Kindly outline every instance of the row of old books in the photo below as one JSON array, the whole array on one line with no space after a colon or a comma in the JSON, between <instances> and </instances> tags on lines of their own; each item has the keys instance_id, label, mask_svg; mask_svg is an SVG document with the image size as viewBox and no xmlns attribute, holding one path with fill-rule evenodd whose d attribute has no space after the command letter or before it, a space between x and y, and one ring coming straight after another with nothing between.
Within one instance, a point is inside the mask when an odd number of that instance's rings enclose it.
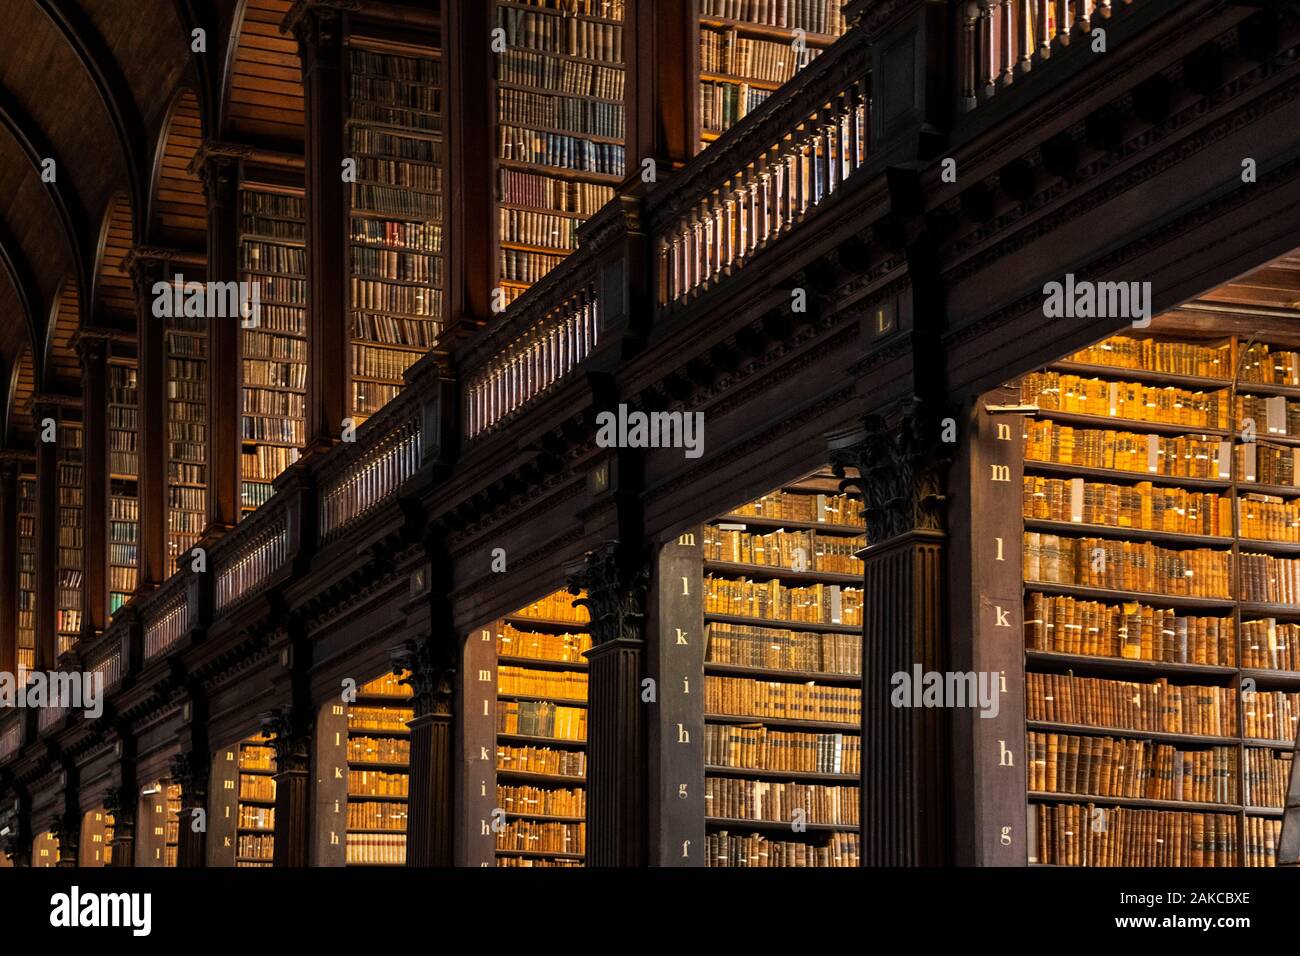
<instances>
[{"instance_id":1,"label":"row of old books","mask_svg":"<svg viewBox=\"0 0 1300 956\"><path fill-rule=\"evenodd\" d=\"M305 396L299 392L246 386L242 390L243 399L242 410L244 414L293 418L302 418L305 414Z\"/></svg>"},{"instance_id":2,"label":"row of old books","mask_svg":"<svg viewBox=\"0 0 1300 956\"><path fill-rule=\"evenodd\" d=\"M350 282L350 304L353 309L376 311L421 317L441 318L441 295L439 289L401 285L353 276Z\"/></svg>"},{"instance_id":3,"label":"row of old books","mask_svg":"<svg viewBox=\"0 0 1300 956\"><path fill-rule=\"evenodd\" d=\"M1300 446L1285 447L1262 440L1235 445L1235 467L1239 482L1275 485L1295 487L1300 484Z\"/></svg>"},{"instance_id":4,"label":"row of old books","mask_svg":"<svg viewBox=\"0 0 1300 956\"><path fill-rule=\"evenodd\" d=\"M350 770L348 774L348 796L372 797L377 796L407 796L409 791L409 776L404 773L392 773L384 771Z\"/></svg>"},{"instance_id":5,"label":"row of old books","mask_svg":"<svg viewBox=\"0 0 1300 956\"><path fill-rule=\"evenodd\" d=\"M586 814L585 792L582 788L568 789L545 789L524 785L506 785L498 784L496 789L497 799L496 806L511 815L550 816L584 818Z\"/></svg>"},{"instance_id":6,"label":"row of old books","mask_svg":"<svg viewBox=\"0 0 1300 956\"><path fill-rule=\"evenodd\" d=\"M780 670L840 674L857 674L861 672L861 638L860 634L814 633L727 623L711 622L706 625L706 662Z\"/></svg>"},{"instance_id":7,"label":"row of old books","mask_svg":"<svg viewBox=\"0 0 1300 956\"><path fill-rule=\"evenodd\" d=\"M241 206L241 231L246 234L300 240L304 237L305 201L301 196L262 190L246 190ZM293 235L279 235L274 228L275 225L289 225L297 228Z\"/></svg>"},{"instance_id":8,"label":"row of old books","mask_svg":"<svg viewBox=\"0 0 1300 956\"><path fill-rule=\"evenodd\" d=\"M1289 502L1273 496L1247 495L1238 499L1239 523L1239 533L1242 538L1277 542L1300 543L1300 498Z\"/></svg>"},{"instance_id":9,"label":"row of old books","mask_svg":"<svg viewBox=\"0 0 1300 956\"><path fill-rule=\"evenodd\" d=\"M355 276L425 284L431 283L438 284L442 282L442 261L440 257L423 254L362 246L351 248L351 267Z\"/></svg>"},{"instance_id":10,"label":"row of old books","mask_svg":"<svg viewBox=\"0 0 1300 956\"><path fill-rule=\"evenodd\" d=\"M625 76L622 68L564 59L546 54L517 49L510 49L496 56L498 67L497 75L498 83L516 85L529 89L542 89L559 93L593 97L612 102L621 102L624 96Z\"/></svg>"},{"instance_id":11,"label":"row of old books","mask_svg":"<svg viewBox=\"0 0 1300 956\"><path fill-rule=\"evenodd\" d=\"M788 43L742 37L735 29L717 30L703 27L700 31L700 60L702 73L726 74L769 82L779 85L789 80L815 57L820 50L805 45L801 50Z\"/></svg>"},{"instance_id":12,"label":"row of old books","mask_svg":"<svg viewBox=\"0 0 1300 956\"><path fill-rule=\"evenodd\" d=\"M1030 809L1031 862L1060 865L1098 867L1200 867L1235 866L1238 862L1238 817L1228 814L1104 807L1091 804L1036 805Z\"/></svg>"},{"instance_id":13,"label":"row of old books","mask_svg":"<svg viewBox=\"0 0 1300 956\"><path fill-rule=\"evenodd\" d=\"M1232 498L1212 493L1204 493L1140 482L1132 486L1090 482L1080 478L1048 478L1026 475L1023 479L1022 511L1025 518L1104 525L1112 527L1190 534L1228 536L1232 534Z\"/></svg>"},{"instance_id":14,"label":"row of old books","mask_svg":"<svg viewBox=\"0 0 1300 956\"><path fill-rule=\"evenodd\" d=\"M1294 753L1289 751L1247 747L1244 751L1243 765L1245 802L1249 807L1284 808L1291 775Z\"/></svg>"},{"instance_id":15,"label":"row of old books","mask_svg":"<svg viewBox=\"0 0 1300 956\"><path fill-rule=\"evenodd\" d=\"M581 779L586 776L586 753L580 750L569 750L530 746L514 746L498 743L496 765L498 770L570 777Z\"/></svg>"},{"instance_id":16,"label":"row of old books","mask_svg":"<svg viewBox=\"0 0 1300 956\"><path fill-rule=\"evenodd\" d=\"M585 823L543 822L516 818L496 832L496 849L503 851L521 851L566 854L585 854Z\"/></svg>"},{"instance_id":17,"label":"row of old books","mask_svg":"<svg viewBox=\"0 0 1300 956\"><path fill-rule=\"evenodd\" d=\"M239 795L240 799L253 800L273 800L275 796L275 780L268 776L260 775L240 774Z\"/></svg>"},{"instance_id":18,"label":"row of old books","mask_svg":"<svg viewBox=\"0 0 1300 956\"><path fill-rule=\"evenodd\" d=\"M542 247L570 252L577 247L576 229L581 220L539 212L502 207L499 211L499 234L502 242Z\"/></svg>"},{"instance_id":19,"label":"row of old books","mask_svg":"<svg viewBox=\"0 0 1300 956\"><path fill-rule=\"evenodd\" d=\"M1174 745L1145 740L1037 732L1031 731L1028 736L1028 786L1031 791L1111 797L1231 804L1238 803L1237 770L1237 748L1224 745L1198 750L1182 750Z\"/></svg>"},{"instance_id":20,"label":"row of old books","mask_svg":"<svg viewBox=\"0 0 1300 956\"><path fill-rule=\"evenodd\" d=\"M419 192L438 193L442 192L443 180L441 141L421 140L427 145L426 158L422 160L396 158L380 155L362 155L357 158L356 172L359 181Z\"/></svg>"},{"instance_id":21,"label":"row of old books","mask_svg":"<svg viewBox=\"0 0 1300 956\"><path fill-rule=\"evenodd\" d=\"M714 867L857 867L859 863L859 838L857 833L834 832L821 844L793 841L777 841L758 834L742 835L731 833L726 829L708 833L706 839L706 866Z\"/></svg>"},{"instance_id":22,"label":"row of old books","mask_svg":"<svg viewBox=\"0 0 1300 956\"><path fill-rule=\"evenodd\" d=\"M408 764L410 755L410 740L389 737L379 738L362 735L350 735L347 742L347 760L352 763Z\"/></svg>"},{"instance_id":23,"label":"row of old books","mask_svg":"<svg viewBox=\"0 0 1300 956\"><path fill-rule=\"evenodd\" d=\"M717 17L757 24L804 30L811 33L834 36L840 36L846 28L841 4L836 0L701 0L699 9L702 17Z\"/></svg>"},{"instance_id":24,"label":"row of old books","mask_svg":"<svg viewBox=\"0 0 1300 956\"><path fill-rule=\"evenodd\" d=\"M407 827L408 813L405 803L387 801L380 802L350 799L347 805L346 826L348 830L384 830L404 833Z\"/></svg>"},{"instance_id":25,"label":"row of old books","mask_svg":"<svg viewBox=\"0 0 1300 956\"><path fill-rule=\"evenodd\" d=\"M274 837L269 835L247 834L240 834L237 841L237 854L239 863L252 860L269 861L273 860L274 844Z\"/></svg>"},{"instance_id":26,"label":"row of old books","mask_svg":"<svg viewBox=\"0 0 1300 956\"><path fill-rule=\"evenodd\" d=\"M534 128L542 128L621 139L624 134L623 104L579 97L547 95L503 87L498 94L498 118L500 122Z\"/></svg>"},{"instance_id":27,"label":"row of old books","mask_svg":"<svg viewBox=\"0 0 1300 956\"><path fill-rule=\"evenodd\" d=\"M1243 553L1238 556L1241 563L1242 601L1293 605L1300 602L1300 560L1278 558L1268 554Z\"/></svg>"},{"instance_id":28,"label":"row of old books","mask_svg":"<svg viewBox=\"0 0 1300 956\"><path fill-rule=\"evenodd\" d=\"M1300 386L1300 351L1275 349L1266 343L1255 342L1243 349L1240 364L1239 380L1245 382L1293 387Z\"/></svg>"},{"instance_id":29,"label":"row of old books","mask_svg":"<svg viewBox=\"0 0 1300 956\"><path fill-rule=\"evenodd\" d=\"M1206 548L1179 550L1166 549L1148 542L1117 541L1090 537L1074 538L1047 533L1024 532L1023 564L1026 581L1145 592L1175 596L1226 598L1230 595L1230 553Z\"/></svg>"},{"instance_id":30,"label":"row of old books","mask_svg":"<svg viewBox=\"0 0 1300 956\"><path fill-rule=\"evenodd\" d=\"M495 865L499 867L514 868L580 868L584 865L581 860L565 858L518 856L503 855L497 858Z\"/></svg>"},{"instance_id":31,"label":"row of old books","mask_svg":"<svg viewBox=\"0 0 1300 956\"><path fill-rule=\"evenodd\" d=\"M587 624L591 621L587 608L583 605L576 605L576 601L585 599L586 591L580 591L576 594L565 591L557 591L522 608L512 616L518 618L524 618L580 624Z\"/></svg>"},{"instance_id":32,"label":"row of old books","mask_svg":"<svg viewBox=\"0 0 1300 956\"><path fill-rule=\"evenodd\" d=\"M357 212L378 213L391 216L422 219L441 220L443 212L441 194L423 192L403 187L358 182L351 185L351 198L353 209Z\"/></svg>"},{"instance_id":33,"label":"row of old books","mask_svg":"<svg viewBox=\"0 0 1300 956\"><path fill-rule=\"evenodd\" d=\"M243 380L246 385L287 389L298 391L306 390L306 363L297 362L271 361L259 359L246 359L242 361Z\"/></svg>"},{"instance_id":34,"label":"row of old books","mask_svg":"<svg viewBox=\"0 0 1300 956\"><path fill-rule=\"evenodd\" d=\"M406 837L404 833L398 834L350 833L346 834L346 853L345 857L347 865L404 865L406 858Z\"/></svg>"},{"instance_id":35,"label":"row of old books","mask_svg":"<svg viewBox=\"0 0 1300 956\"><path fill-rule=\"evenodd\" d=\"M1108 728L1212 736L1235 736L1237 724L1237 691L1235 687L1187 686L1172 684L1164 676L1148 682L1124 681L1059 674L1029 673L1026 677L1026 715L1028 720ZM1257 691L1258 698L1270 699L1272 695Z\"/></svg>"},{"instance_id":36,"label":"row of old books","mask_svg":"<svg viewBox=\"0 0 1300 956\"><path fill-rule=\"evenodd\" d=\"M860 792L858 786L837 786L709 776L705 781L706 818L729 820L749 820L792 824L796 830L799 823L856 826L859 820Z\"/></svg>"},{"instance_id":37,"label":"row of old books","mask_svg":"<svg viewBox=\"0 0 1300 956\"><path fill-rule=\"evenodd\" d=\"M623 27L616 23L588 19L578 16L559 16L523 10L499 3L499 25L505 32L506 43L509 48L531 50L605 62L623 62Z\"/></svg>"},{"instance_id":38,"label":"row of old books","mask_svg":"<svg viewBox=\"0 0 1300 956\"><path fill-rule=\"evenodd\" d=\"M522 251L502 248L499 257L499 278L503 281L510 281L524 283L532 283L540 280L552 269L559 265L565 257L565 253L548 254L531 251Z\"/></svg>"},{"instance_id":39,"label":"row of old books","mask_svg":"<svg viewBox=\"0 0 1300 956\"><path fill-rule=\"evenodd\" d=\"M1021 400L1046 410L1183 426L1190 428L1228 429L1229 425L1228 391L1195 391L1174 387L1149 386L1138 382L1117 382L1057 372L1035 372L1021 379Z\"/></svg>"},{"instance_id":40,"label":"row of old books","mask_svg":"<svg viewBox=\"0 0 1300 956\"><path fill-rule=\"evenodd\" d=\"M1263 396L1237 395L1235 408L1235 424L1244 436L1262 436L1266 435L1293 436L1300 435L1300 402L1292 402L1281 396Z\"/></svg>"},{"instance_id":41,"label":"row of old books","mask_svg":"<svg viewBox=\"0 0 1300 956\"><path fill-rule=\"evenodd\" d=\"M518 735L573 741L585 741L587 737L587 708L557 705L548 701L502 701L497 704L497 732L503 734Z\"/></svg>"},{"instance_id":42,"label":"row of old books","mask_svg":"<svg viewBox=\"0 0 1300 956\"><path fill-rule=\"evenodd\" d=\"M355 339L383 342L390 345L399 345L426 350L434 344L439 328L438 323L422 319L403 316L358 312L353 314L353 335Z\"/></svg>"},{"instance_id":43,"label":"row of old books","mask_svg":"<svg viewBox=\"0 0 1300 956\"><path fill-rule=\"evenodd\" d=\"M1040 651L1172 663L1233 666L1236 656L1233 618L1184 615L1170 609L1162 609L1135 602L1112 605L1101 602L1030 592L1026 598L1024 622L1027 648ZM1241 666L1269 666L1246 663Z\"/></svg>"},{"instance_id":44,"label":"row of old books","mask_svg":"<svg viewBox=\"0 0 1300 956\"><path fill-rule=\"evenodd\" d=\"M732 510L727 517L758 517L766 519L811 522L865 528L861 503L844 494L801 493L785 490L778 490L760 497Z\"/></svg>"},{"instance_id":45,"label":"row of old books","mask_svg":"<svg viewBox=\"0 0 1300 956\"><path fill-rule=\"evenodd\" d=\"M498 158L530 164L538 164L621 177L624 173L624 146L594 141L579 136L531 129L514 125L498 124Z\"/></svg>"},{"instance_id":46,"label":"row of old books","mask_svg":"<svg viewBox=\"0 0 1300 956\"><path fill-rule=\"evenodd\" d=\"M243 419L242 435L245 440L300 446L303 440L304 428L303 419L285 418L269 416L245 415ZM281 450L295 453L286 459L286 463L296 460L297 447Z\"/></svg>"},{"instance_id":47,"label":"row of old books","mask_svg":"<svg viewBox=\"0 0 1300 956\"><path fill-rule=\"evenodd\" d=\"M1291 671L1300 670L1300 623L1279 623L1274 617L1264 619L1243 621L1241 626L1242 634L1242 667Z\"/></svg>"},{"instance_id":48,"label":"row of old books","mask_svg":"<svg viewBox=\"0 0 1300 956\"><path fill-rule=\"evenodd\" d=\"M521 170L501 169L498 173L499 198L502 202L588 217L594 214L613 197L613 188L604 184L577 182Z\"/></svg>"},{"instance_id":49,"label":"row of old books","mask_svg":"<svg viewBox=\"0 0 1300 956\"><path fill-rule=\"evenodd\" d=\"M756 87L746 82L735 82L707 80L700 83L700 126L702 130L714 133L721 133L737 124L746 116L757 108L772 95L769 89Z\"/></svg>"},{"instance_id":50,"label":"row of old books","mask_svg":"<svg viewBox=\"0 0 1300 956\"><path fill-rule=\"evenodd\" d=\"M420 357L419 353L403 350L401 351L354 344L352 355L352 375L371 378L400 380L404 372Z\"/></svg>"},{"instance_id":51,"label":"row of old books","mask_svg":"<svg viewBox=\"0 0 1300 956\"><path fill-rule=\"evenodd\" d=\"M1231 340L1209 344L1152 337L1139 337L1116 335L1070 355L1066 360L1073 363L1142 370L1169 374L1230 380L1234 370L1234 348Z\"/></svg>"},{"instance_id":52,"label":"row of old books","mask_svg":"<svg viewBox=\"0 0 1300 956\"><path fill-rule=\"evenodd\" d=\"M852 537L819 535L814 531L792 531L780 530L765 534L758 534L706 524L703 534L703 556L705 560L735 562L785 568L797 571L819 571L849 574L862 574L864 564L854 555L866 546L865 536Z\"/></svg>"},{"instance_id":53,"label":"row of old books","mask_svg":"<svg viewBox=\"0 0 1300 956\"><path fill-rule=\"evenodd\" d=\"M268 807L259 807L240 805L238 809L238 828L245 829L274 830L274 808ZM240 798L244 798L243 793Z\"/></svg>"},{"instance_id":54,"label":"row of old books","mask_svg":"<svg viewBox=\"0 0 1300 956\"><path fill-rule=\"evenodd\" d=\"M589 633L581 632L554 634L520 629L509 623L502 623L496 633L496 651L498 656L528 658L547 661L580 663L584 661L583 654L592 648L592 639Z\"/></svg>"},{"instance_id":55,"label":"row of old books","mask_svg":"<svg viewBox=\"0 0 1300 956\"><path fill-rule=\"evenodd\" d=\"M239 769L260 770L272 770L275 766L275 753L272 747L266 746L243 745L240 750L238 763Z\"/></svg>"},{"instance_id":56,"label":"row of old books","mask_svg":"<svg viewBox=\"0 0 1300 956\"><path fill-rule=\"evenodd\" d=\"M368 245L382 245L394 248L436 253L441 250L442 230L439 222L408 222L359 218L352 220L351 238L353 242Z\"/></svg>"},{"instance_id":57,"label":"row of old books","mask_svg":"<svg viewBox=\"0 0 1300 956\"><path fill-rule=\"evenodd\" d=\"M498 692L502 694L555 698L561 700L587 700L587 673L579 671L543 671L511 666L500 666L498 670Z\"/></svg>"},{"instance_id":58,"label":"row of old books","mask_svg":"<svg viewBox=\"0 0 1300 956\"><path fill-rule=\"evenodd\" d=\"M853 687L820 686L816 684L705 676L705 709L707 714L763 717L779 719L820 721L852 725L859 724L861 716L861 690Z\"/></svg>"},{"instance_id":59,"label":"row of old books","mask_svg":"<svg viewBox=\"0 0 1300 956\"><path fill-rule=\"evenodd\" d=\"M363 706L353 705L348 708L347 723L349 730L366 730L399 732L407 730L407 724L414 719L414 711L409 709L377 706Z\"/></svg>"},{"instance_id":60,"label":"row of old books","mask_svg":"<svg viewBox=\"0 0 1300 956\"><path fill-rule=\"evenodd\" d=\"M838 585L814 584L802 587L787 587L778 580L762 581L736 580L705 576L705 613L779 621L829 624L860 625L862 621L862 589Z\"/></svg>"},{"instance_id":61,"label":"row of old books","mask_svg":"<svg viewBox=\"0 0 1300 956\"><path fill-rule=\"evenodd\" d=\"M781 731L761 726L753 727L711 723L705 727L705 764L711 767L854 775L860 772L861 738L853 734Z\"/></svg>"}]
</instances>

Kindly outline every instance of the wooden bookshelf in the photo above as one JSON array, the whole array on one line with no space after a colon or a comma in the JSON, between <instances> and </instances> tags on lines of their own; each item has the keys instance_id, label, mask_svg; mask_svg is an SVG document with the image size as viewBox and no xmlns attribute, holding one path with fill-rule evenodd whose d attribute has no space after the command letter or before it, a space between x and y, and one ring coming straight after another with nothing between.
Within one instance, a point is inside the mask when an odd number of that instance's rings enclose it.
<instances>
[{"instance_id":1,"label":"wooden bookshelf","mask_svg":"<svg viewBox=\"0 0 1300 956\"><path fill-rule=\"evenodd\" d=\"M1272 865L1300 706L1300 630L1287 615L1300 520L1297 456L1284 443L1300 430L1300 409L1287 404L1298 383L1296 353L1232 336L1209 339L1163 334L1108 338L1022 380L1020 401L1040 408L1025 424L1024 493L1025 666L1029 760L1029 861L1099 866L1108 827L1163 827L1164 850L1138 842L1118 864ZM1078 709L1073 719L1044 720L1046 709L1067 707L1062 692L1077 701L1079 692L1115 694L1120 701L1167 699L1158 730L1131 725L1132 714ZM1105 569L1118 553L1110 545L1130 547L1135 561L1155 562L1162 575L1137 585L1126 567ZM1050 677L1103 683L1051 685L1038 702L1032 686ZM1114 765L1136 761L1150 777L1122 780ZM1258 442L1246 441L1244 418L1256 420ZM1207 790L1206 761L1216 764Z\"/></svg>"},{"instance_id":2,"label":"wooden bookshelf","mask_svg":"<svg viewBox=\"0 0 1300 956\"><path fill-rule=\"evenodd\" d=\"M498 252L497 278L503 305L515 300L576 248L577 228L607 202L624 174L624 3L620 0L580 0L567 4L497 1L497 24L505 32L507 49L496 56Z\"/></svg>"},{"instance_id":3,"label":"wooden bookshelf","mask_svg":"<svg viewBox=\"0 0 1300 956\"><path fill-rule=\"evenodd\" d=\"M237 805L235 863L236 868L263 868L271 866L274 856L275 803L276 783L274 777L277 765L272 736L260 734L241 741L238 746Z\"/></svg>"},{"instance_id":4,"label":"wooden bookshelf","mask_svg":"<svg viewBox=\"0 0 1300 956\"><path fill-rule=\"evenodd\" d=\"M49 831L37 835L33 842L31 865L37 868L51 868L57 866L59 854L59 840Z\"/></svg>"},{"instance_id":5,"label":"wooden bookshelf","mask_svg":"<svg viewBox=\"0 0 1300 956\"><path fill-rule=\"evenodd\" d=\"M112 843L114 828L114 818L101 807L88 811L84 814L79 847L79 865L83 867L100 868L112 865Z\"/></svg>"},{"instance_id":6,"label":"wooden bookshelf","mask_svg":"<svg viewBox=\"0 0 1300 956\"><path fill-rule=\"evenodd\" d=\"M704 852L694 866L753 866L765 855L769 866L856 866L861 797L862 563L856 555L866 544L859 506L837 493L829 474L819 473L727 512L702 527L680 550L696 568L705 642L692 684L703 682L702 725L679 731L679 741L699 732L703 799L698 805L704 830Z\"/></svg>"},{"instance_id":7,"label":"wooden bookshelf","mask_svg":"<svg viewBox=\"0 0 1300 956\"><path fill-rule=\"evenodd\" d=\"M496 866L582 866L586 857L586 744L588 731L586 651L592 646L587 608L573 606L575 596L562 589L496 622L490 630L495 643L496 717L495 799L494 816Z\"/></svg>"},{"instance_id":8,"label":"wooden bookshelf","mask_svg":"<svg viewBox=\"0 0 1300 956\"><path fill-rule=\"evenodd\" d=\"M699 71L699 137L701 150L759 106L847 30L838 0L813 0L801 3L761 3L750 0L699 0Z\"/></svg>"},{"instance_id":9,"label":"wooden bookshelf","mask_svg":"<svg viewBox=\"0 0 1300 956\"><path fill-rule=\"evenodd\" d=\"M272 480L297 459L305 437L307 362L305 213L302 192L243 183L240 192L240 238L241 280L258 286L257 314L246 304L241 333L241 516L254 510L272 497Z\"/></svg>"},{"instance_id":10,"label":"wooden bookshelf","mask_svg":"<svg viewBox=\"0 0 1300 956\"><path fill-rule=\"evenodd\" d=\"M79 420L72 420L62 413L57 428L58 518L56 573L57 586L55 608L56 617L57 653L61 655L72 648L80 638L82 624L85 532L84 443L84 428Z\"/></svg>"},{"instance_id":11,"label":"wooden bookshelf","mask_svg":"<svg viewBox=\"0 0 1300 956\"><path fill-rule=\"evenodd\" d=\"M138 572L139 474L138 443L139 415L136 361L132 358L111 354L108 366L108 389L109 509L107 533L108 548L108 609L111 616L130 599L136 589Z\"/></svg>"},{"instance_id":12,"label":"wooden bookshelf","mask_svg":"<svg viewBox=\"0 0 1300 956\"><path fill-rule=\"evenodd\" d=\"M142 788L137 831L136 864L141 866L158 867L176 867L178 862L181 790L179 785L162 780L154 782Z\"/></svg>"},{"instance_id":13,"label":"wooden bookshelf","mask_svg":"<svg viewBox=\"0 0 1300 956\"><path fill-rule=\"evenodd\" d=\"M17 562L16 627L17 665L20 685L26 685L27 675L34 668L35 660L36 570L36 535L37 487L32 463L23 462L17 481L17 503L18 525L16 537Z\"/></svg>"},{"instance_id":14,"label":"wooden bookshelf","mask_svg":"<svg viewBox=\"0 0 1300 956\"><path fill-rule=\"evenodd\" d=\"M197 544L206 524L207 500L206 442L207 438L207 320L202 317L166 317L163 332L167 392L166 415L167 445L167 570L175 570L178 562Z\"/></svg>"},{"instance_id":15,"label":"wooden bookshelf","mask_svg":"<svg viewBox=\"0 0 1300 956\"><path fill-rule=\"evenodd\" d=\"M400 866L406 863L407 805L409 792L410 732L407 726L414 714L410 701L413 691L393 674L387 674L360 686L356 701L347 707L347 728L346 761L347 771L346 866Z\"/></svg>"},{"instance_id":16,"label":"wooden bookshelf","mask_svg":"<svg viewBox=\"0 0 1300 956\"><path fill-rule=\"evenodd\" d=\"M431 48L395 47L354 38L348 54L350 105L347 134L358 177L351 185L349 262L350 270L351 413L356 424L377 411L401 390L404 371L432 346L444 323L444 149L440 50Z\"/></svg>"}]
</instances>

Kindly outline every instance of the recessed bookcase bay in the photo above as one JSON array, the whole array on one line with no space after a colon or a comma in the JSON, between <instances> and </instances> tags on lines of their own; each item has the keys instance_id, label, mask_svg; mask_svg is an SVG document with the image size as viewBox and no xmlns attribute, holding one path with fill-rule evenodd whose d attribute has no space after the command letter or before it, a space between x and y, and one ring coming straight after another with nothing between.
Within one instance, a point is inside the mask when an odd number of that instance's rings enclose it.
<instances>
[{"instance_id":1,"label":"recessed bookcase bay","mask_svg":"<svg viewBox=\"0 0 1300 956\"><path fill-rule=\"evenodd\" d=\"M725 867L841 867L858 865L861 792L863 569L858 553L865 545L861 505L839 492L838 481L822 470L739 506L665 545L660 555L658 603L652 614L659 636L660 739L658 753L662 814L661 865Z\"/></svg>"},{"instance_id":2,"label":"recessed bookcase bay","mask_svg":"<svg viewBox=\"0 0 1300 956\"><path fill-rule=\"evenodd\" d=\"M1230 334L1209 338L1168 323L1157 334L1125 334L1104 340L1019 381L1020 401L1038 410L1023 419L1023 552L1029 863L1039 865L1108 866L1273 866L1300 711L1300 345Z\"/></svg>"}]
</instances>

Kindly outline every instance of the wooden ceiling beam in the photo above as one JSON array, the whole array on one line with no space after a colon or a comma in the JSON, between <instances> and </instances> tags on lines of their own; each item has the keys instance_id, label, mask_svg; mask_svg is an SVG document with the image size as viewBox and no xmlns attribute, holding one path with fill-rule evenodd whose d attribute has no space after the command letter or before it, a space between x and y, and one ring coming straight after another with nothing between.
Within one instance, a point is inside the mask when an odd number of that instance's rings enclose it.
<instances>
[{"instance_id":1,"label":"wooden ceiling beam","mask_svg":"<svg viewBox=\"0 0 1300 956\"><path fill-rule=\"evenodd\" d=\"M29 262L5 221L0 218L0 261L14 288L24 315L24 321L28 336L28 345L34 357L40 353L38 345L44 338L37 326L36 315L44 313L41 308L39 287ZM43 370L40 363L33 360L33 374L37 389L43 386ZM21 348L15 351L21 357ZM17 357L14 363L15 369L18 364Z\"/></svg>"}]
</instances>

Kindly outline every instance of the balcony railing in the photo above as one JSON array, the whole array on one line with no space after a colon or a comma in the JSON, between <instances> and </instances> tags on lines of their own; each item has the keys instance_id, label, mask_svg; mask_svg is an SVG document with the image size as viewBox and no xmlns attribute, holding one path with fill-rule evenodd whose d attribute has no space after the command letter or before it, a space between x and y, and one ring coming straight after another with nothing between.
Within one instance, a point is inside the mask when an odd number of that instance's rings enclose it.
<instances>
[{"instance_id":1,"label":"balcony railing","mask_svg":"<svg viewBox=\"0 0 1300 956\"><path fill-rule=\"evenodd\" d=\"M17 714L7 720L0 728L0 762L6 760L18 752L22 744L22 722Z\"/></svg>"},{"instance_id":2,"label":"balcony railing","mask_svg":"<svg viewBox=\"0 0 1300 956\"><path fill-rule=\"evenodd\" d=\"M410 415L392 424L387 416L377 416L367 421L366 426L376 426L367 430L359 440L369 441L370 436L378 435L377 439L362 450L338 472L323 480L319 501L320 542L327 541L394 495L403 483L418 471L422 454L422 439L419 416ZM400 410L409 411L408 405L401 405Z\"/></svg>"},{"instance_id":3,"label":"balcony railing","mask_svg":"<svg viewBox=\"0 0 1300 956\"><path fill-rule=\"evenodd\" d=\"M1109 18L1115 8L1131 5L1134 0L972 0L961 7L959 51L962 82L961 102L964 109L973 109L982 101L995 95L998 89L1013 83L1017 75L1031 71L1036 63L1049 59L1054 49L1069 45L1073 37L1088 33L1101 21Z\"/></svg>"},{"instance_id":4,"label":"balcony railing","mask_svg":"<svg viewBox=\"0 0 1300 956\"><path fill-rule=\"evenodd\" d=\"M144 628L144 658L148 660L160 654L175 644L189 627L189 612L186 592L182 588L178 593L163 603L154 605L150 610L150 619Z\"/></svg>"},{"instance_id":5,"label":"balcony railing","mask_svg":"<svg viewBox=\"0 0 1300 956\"><path fill-rule=\"evenodd\" d=\"M47 706L39 707L37 715L37 721L38 731L43 733L46 730L61 721L67 712L66 708L62 706Z\"/></svg>"},{"instance_id":6,"label":"balcony railing","mask_svg":"<svg viewBox=\"0 0 1300 956\"><path fill-rule=\"evenodd\" d=\"M792 91L789 97L774 97L704 151L676 180L687 192L686 201L673 200L679 211L666 221L655 216L659 306L674 305L744 267L750 258L793 230L810 213L838 191L866 161L870 152L870 91L864 40L853 30L788 84ZM692 179L701 180L694 189Z\"/></svg>"},{"instance_id":7,"label":"balcony railing","mask_svg":"<svg viewBox=\"0 0 1300 956\"><path fill-rule=\"evenodd\" d=\"M122 657L120 640L114 640L103 652L98 654L88 668L91 673L100 674L103 681L102 685L105 690L111 689L117 685L121 677L121 667Z\"/></svg>"},{"instance_id":8,"label":"balcony railing","mask_svg":"<svg viewBox=\"0 0 1300 956\"><path fill-rule=\"evenodd\" d=\"M593 283L583 286L554 309L528 327L465 382L464 431L469 439L493 428L515 411L531 401L566 376L596 348L600 332L600 312L595 287Z\"/></svg>"},{"instance_id":9,"label":"balcony railing","mask_svg":"<svg viewBox=\"0 0 1300 956\"><path fill-rule=\"evenodd\" d=\"M287 516L281 507L267 513L268 517L263 517L263 512L277 502L270 502L253 517L246 520L250 523L258 522L262 524L237 543L230 559L219 566L215 589L215 604L217 612L225 610L253 594L276 571L284 565L288 550Z\"/></svg>"}]
</instances>

